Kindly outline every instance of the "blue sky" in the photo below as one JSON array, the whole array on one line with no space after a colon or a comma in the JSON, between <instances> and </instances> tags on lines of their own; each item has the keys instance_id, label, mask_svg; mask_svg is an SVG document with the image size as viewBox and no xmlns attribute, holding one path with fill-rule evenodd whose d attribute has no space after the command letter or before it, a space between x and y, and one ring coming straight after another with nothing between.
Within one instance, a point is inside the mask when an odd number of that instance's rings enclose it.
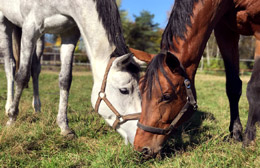
<instances>
[{"instance_id":1,"label":"blue sky","mask_svg":"<svg viewBox=\"0 0 260 168\"><path fill-rule=\"evenodd\" d=\"M122 0L121 8L119 8L128 11L128 14L131 20L134 20L133 14L138 16L142 10L146 10L155 15L154 19L154 23L159 23L159 27L164 28L166 28L165 27L167 23L167 12L170 11L172 6L174 2L174 0Z\"/></svg>"}]
</instances>

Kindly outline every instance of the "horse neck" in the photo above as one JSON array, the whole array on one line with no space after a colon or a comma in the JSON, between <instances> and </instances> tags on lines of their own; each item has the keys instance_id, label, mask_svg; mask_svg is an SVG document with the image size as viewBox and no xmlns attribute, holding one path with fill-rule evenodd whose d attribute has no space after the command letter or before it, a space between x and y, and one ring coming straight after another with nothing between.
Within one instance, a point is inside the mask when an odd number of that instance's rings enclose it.
<instances>
[{"instance_id":1,"label":"horse neck","mask_svg":"<svg viewBox=\"0 0 260 168\"><path fill-rule=\"evenodd\" d=\"M187 74L191 80L194 80L195 74L207 42L214 27L218 21L224 14L227 10L230 5L228 3L230 2L223 0L217 0L213 2L212 0L200 0L194 4L193 9L193 16L191 16L191 26L186 25L187 31L185 36L185 40L178 38L173 37L173 42L175 49L170 50L175 54L186 69Z\"/></svg>"},{"instance_id":2,"label":"horse neck","mask_svg":"<svg viewBox=\"0 0 260 168\"><path fill-rule=\"evenodd\" d=\"M79 28L82 37L84 42L87 54L90 61L91 66L93 74L94 83L98 83L102 82L106 67L110 58L110 56L116 47L113 43L109 41L107 33L99 17L98 13L96 9L96 4L93 0L89 1L79 0L75 0L75 4L71 6L71 9L69 10L69 14L74 20Z\"/></svg>"}]
</instances>

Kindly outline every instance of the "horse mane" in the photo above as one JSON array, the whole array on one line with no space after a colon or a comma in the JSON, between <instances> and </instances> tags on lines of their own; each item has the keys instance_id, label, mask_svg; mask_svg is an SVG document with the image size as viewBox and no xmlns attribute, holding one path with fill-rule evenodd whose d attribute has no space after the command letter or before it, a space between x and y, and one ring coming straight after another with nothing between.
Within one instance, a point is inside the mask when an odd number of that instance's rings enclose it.
<instances>
[{"instance_id":1,"label":"horse mane","mask_svg":"<svg viewBox=\"0 0 260 168\"><path fill-rule=\"evenodd\" d=\"M173 43L173 38L175 38L176 42L178 37L182 40L186 40L185 36L187 31L187 26L191 27L191 18L193 15L193 8L195 3L199 1L200 0L175 0L175 2L167 25L162 36L161 45L161 50L164 51L168 51L172 49L178 52L176 48ZM147 88L148 90L148 99L151 99L152 93L152 88L156 81L157 81L161 90L162 90L158 75L158 70L161 70L160 71L167 80L170 85L174 88L174 86L172 82L165 71L163 66L166 55L167 54L161 53L160 53L152 59L148 66L144 77L142 81L141 90L143 93Z\"/></svg>"},{"instance_id":2,"label":"horse mane","mask_svg":"<svg viewBox=\"0 0 260 168\"><path fill-rule=\"evenodd\" d=\"M116 47L116 49L111 55L111 57L116 56L114 57L118 57L126 54L129 53L128 47L127 47L123 36L123 32L121 23L120 16L115 0L94 0L96 3L96 8L99 15L99 19L101 20L104 27L108 36L108 38L110 43L114 43Z\"/></svg>"},{"instance_id":3,"label":"horse mane","mask_svg":"<svg viewBox=\"0 0 260 168\"><path fill-rule=\"evenodd\" d=\"M168 23L164 32L162 36L161 47L161 49L167 50L172 49L177 52L178 52L176 48L173 43L173 39L174 37L177 42L177 38L179 38L182 40L186 40L185 33L186 35L187 30L187 26L191 27L191 18L193 15L193 8L195 3L199 1L200 0L175 0L174 6L173 6L172 10Z\"/></svg>"},{"instance_id":4,"label":"horse mane","mask_svg":"<svg viewBox=\"0 0 260 168\"><path fill-rule=\"evenodd\" d=\"M157 83L158 81L159 86L162 92L162 88L159 80L158 73L158 69L162 73L171 86L174 88L174 86L163 67L166 54L162 53L160 53L154 57L148 65L146 71L145 75L142 81L141 81L142 83L141 88L141 92L144 93L145 89L148 89L147 99L151 99L152 93L152 88L156 81Z\"/></svg>"}]
</instances>

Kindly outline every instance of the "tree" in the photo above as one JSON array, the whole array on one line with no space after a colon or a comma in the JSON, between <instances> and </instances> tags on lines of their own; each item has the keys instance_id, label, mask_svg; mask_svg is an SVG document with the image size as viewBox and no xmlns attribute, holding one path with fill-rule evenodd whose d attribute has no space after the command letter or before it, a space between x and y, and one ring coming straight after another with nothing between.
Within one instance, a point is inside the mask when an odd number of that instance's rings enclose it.
<instances>
[{"instance_id":1,"label":"tree","mask_svg":"<svg viewBox=\"0 0 260 168\"><path fill-rule=\"evenodd\" d=\"M130 47L142 50L151 53L157 53L160 49L160 40L158 39L161 39L162 32L159 28L157 23L153 23L153 21L154 15L147 11L142 11L139 16L134 15L135 19L135 22L126 22L126 26L123 26L126 42ZM121 22L124 24L124 21Z\"/></svg>"},{"instance_id":2,"label":"tree","mask_svg":"<svg viewBox=\"0 0 260 168\"><path fill-rule=\"evenodd\" d=\"M122 0L116 0L116 3L119 8L121 5Z\"/></svg>"}]
</instances>

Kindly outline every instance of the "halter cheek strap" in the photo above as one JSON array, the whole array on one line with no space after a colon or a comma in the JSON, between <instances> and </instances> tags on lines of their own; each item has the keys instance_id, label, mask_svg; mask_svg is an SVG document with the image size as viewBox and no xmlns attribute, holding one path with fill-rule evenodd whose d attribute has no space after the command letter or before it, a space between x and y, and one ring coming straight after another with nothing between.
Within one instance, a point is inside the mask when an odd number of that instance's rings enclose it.
<instances>
[{"instance_id":1,"label":"halter cheek strap","mask_svg":"<svg viewBox=\"0 0 260 168\"><path fill-rule=\"evenodd\" d=\"M113 129L116 129L118 125L122 124L130 120L139 120L141 113L130 114L126 115L121 115L111 103L107 98L106 95L105 91L106 87L108 74L111 67L113 63L116 58L117 57L112 57L109 61L108 65L107 65L103 80L101 87L101 89L98 95L98 98L95 105L95 111L98 112L102 99L110 109L116 116L116 118L112 126Z\"/></svg>"}]
</instances>

